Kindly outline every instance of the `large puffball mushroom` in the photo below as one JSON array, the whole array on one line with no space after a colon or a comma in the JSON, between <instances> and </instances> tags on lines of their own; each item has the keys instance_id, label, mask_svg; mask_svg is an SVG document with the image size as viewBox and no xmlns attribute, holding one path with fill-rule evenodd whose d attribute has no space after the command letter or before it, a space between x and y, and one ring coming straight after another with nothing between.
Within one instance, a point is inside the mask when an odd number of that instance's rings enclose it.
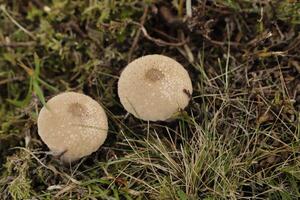
<instances>
[{"instance_id":1,"label":"large puffball mushroom","mask_svg":"<svg viewBox=\"0 0 300 200\"><path fill-rule=\"evenodd\" d=\"M90 97L83 94L72 92L65 92L50 99L42 109L39 114L37 123L38 125L38 133L43 141L49 148L53 152L61 155L61 160L66 163L70 163L90 154L96 151L104 142L107 136L108 126L107 117L103 108L94 100Z\"/></svg>"},{"instance_id":2,"label":"large puffball mushroom","mask_svg":"<svg viewBox=\"0 0 300 200\"><path fill-rule=\"evenodd\" d=\"M190 99L190 95L192 94L192 84L189 75L182 65L173 59L162 55L148 55L139 58L129 63L121 73L118 83L118 93L121 103L128 112L133 114L136 117L144 120L155 121L161 121L169 119L177 112L187 106Z\"/></svg>"}]
</instances>

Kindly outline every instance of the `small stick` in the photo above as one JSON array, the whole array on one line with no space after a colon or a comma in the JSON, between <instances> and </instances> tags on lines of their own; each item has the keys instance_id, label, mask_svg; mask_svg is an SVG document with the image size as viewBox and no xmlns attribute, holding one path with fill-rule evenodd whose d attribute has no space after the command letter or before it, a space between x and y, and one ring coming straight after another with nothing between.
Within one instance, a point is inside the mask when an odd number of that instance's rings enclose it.
<instances>
[{"instance_id":1,"label":"small stick","mask_svg":"<svg viewBox=\"0 0 300 200\"><path fill-rule=\"evenodd\" d=\"M36 44L35 42L31 41L27 42L8 42L10 43L6 42L8 43L2 42L0 42L0 47L24 47L35 46Z\"/></svg>"},{"instance_id":2,"label":"small stick","mask_svg":"<svg viewBox=\"0 0 300 200\"><path fill-rule=\"evenodd\" d=\"M130 23L134 24L138 26L140 26L140 28L145 38L146 38L151 41L152 41L158 45L159 46L172 46L176 47L184 45L187 41L187 40L182 41L177 43L169 42L167 42L163 40L158 38L154 38L149 35L145 27L139 23L131 21Z\"/></svg>"},{"instance_id":3,"label":"small stick","mask_svg":"<svg viewBox=\"0 0 300 200\"><path fill-rule=\"evenodd\" d=\"M128 64L132 59L132 55L134 50L135 50L139 40L141 32L141 29L139 29L136 34L132 45L129 51L128 56ZM148 12L148 6L145 6L143 16L141 17L140 24L143 26L145 22Z\"/></svg>"},{"instance_id":4,"label":"small stick","mask_svg":"<svg viewBox=\"0 0 300 200\"><path fill-rule=\"evenodd\" d=\"M34 35L29 31L26 29L15 20L7 11L4 5L0 5L0 10L2 10L5 15L18 27L27 34L33 39L36 39Z\"/></svg>"}]
</instances>

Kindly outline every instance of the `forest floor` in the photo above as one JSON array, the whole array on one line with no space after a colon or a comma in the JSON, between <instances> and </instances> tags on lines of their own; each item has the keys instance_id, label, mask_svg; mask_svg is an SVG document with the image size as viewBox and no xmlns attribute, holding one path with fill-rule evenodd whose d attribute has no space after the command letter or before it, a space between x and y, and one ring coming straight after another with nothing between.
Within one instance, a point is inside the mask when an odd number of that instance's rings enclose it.
<instances>
[{"instance_id":1,"label":"forest floor","mask_svg":"<svg viewBox=\"0 0 300 200\"><path fill-rule=\"evenodd\" d=\"M296 0L177 0L170 1L105 0L0 0L0 199L176 199L182 200L203 199L294 199L300 198L300 58L300 3ZM146 54L163 54L175 59L189 72L193 85L192 99L186 110L169 122L145 122L128 115L120 103L116 87L121 70L132 60ZM92 97L104 106L109 120L109 132L107 140L98 151L69 166L62 165L60 161L49 154L49 150L37 134L37 117L44 101L63 91L81 92Z\"/></svg>"}]
</instances>

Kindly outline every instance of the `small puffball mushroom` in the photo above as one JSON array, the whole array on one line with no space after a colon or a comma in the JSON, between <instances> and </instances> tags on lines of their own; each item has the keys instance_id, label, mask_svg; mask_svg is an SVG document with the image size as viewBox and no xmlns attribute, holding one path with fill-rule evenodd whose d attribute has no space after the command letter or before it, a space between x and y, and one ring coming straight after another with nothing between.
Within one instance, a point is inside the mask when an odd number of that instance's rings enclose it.
<instances>
[{"instance_id":1,"label":"small puffball mushroom","mask_svg":"<svg viewBox=\"0 0 300 200\"><path fill-rule=\"evenodd\" d=\"M38 125L38 133L43 141L49 148L52 151L57 154L61 155L61 160L66 163L70 163L90 154L96 151L104 142L107 136L108 126L107 117L103 108L94 100L90 97L83 94L72 92L65 92L50 99L42 109L39 114L37 123Z\"/></svg>"},{"instance_id":2,"label":"small puffball mushroom","mask_svg":"<svg viewBox=\"0 0 300 200\"><path fill-rule=\"evenodd\" d=\"M128 64L122 72L118 82L118 93L121 103L128 112L133 114L136 117L144 120L155 121L162 120L160 121L166 120L172 117L172 115L187 106L190 99L190 95L192 94L192 84L189 75L182 65L173 59L162 55L148 55L139 58Z\"/></svg>"}]
</instances>

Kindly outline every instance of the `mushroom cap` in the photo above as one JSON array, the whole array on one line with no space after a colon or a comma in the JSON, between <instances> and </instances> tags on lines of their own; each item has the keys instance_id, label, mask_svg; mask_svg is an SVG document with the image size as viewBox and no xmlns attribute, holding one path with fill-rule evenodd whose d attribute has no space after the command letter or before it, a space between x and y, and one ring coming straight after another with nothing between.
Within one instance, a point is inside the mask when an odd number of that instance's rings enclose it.
<instances>
[{"instance_id":1,"label":"mushroom cap","mask_svg":"<svg viewBox=\"0 0 300 200\"><path fill-rule=\"evenodd\" d=\"M188 73L183 66L173 59L162 55L148 55L139 58L128 64L122 72L118 82L118 93L121 103L128 112L131 113L138 118L151 121L166 120L172 117L172 115L187 106L190 99L190 94L192 94L192 83Z\"/></svg>"},{"instance_id":2,"label":"mushroom cap","mask_svg":"<svg viewBox=\"0 0 300 200\"><path fill-rule=\"evenodd\" d=\"M75 161L96 151L104 142L107 136L108 126L107 117L103 108L94 100L90 97L83 94L72 92L65 92L50 99L47 103L41 110L39 114L37 123L38 125L38 133L43 141L48 146L50 150L58 154L61 154L61 160L68 163Z\"/></svg>"}]
</instances>

